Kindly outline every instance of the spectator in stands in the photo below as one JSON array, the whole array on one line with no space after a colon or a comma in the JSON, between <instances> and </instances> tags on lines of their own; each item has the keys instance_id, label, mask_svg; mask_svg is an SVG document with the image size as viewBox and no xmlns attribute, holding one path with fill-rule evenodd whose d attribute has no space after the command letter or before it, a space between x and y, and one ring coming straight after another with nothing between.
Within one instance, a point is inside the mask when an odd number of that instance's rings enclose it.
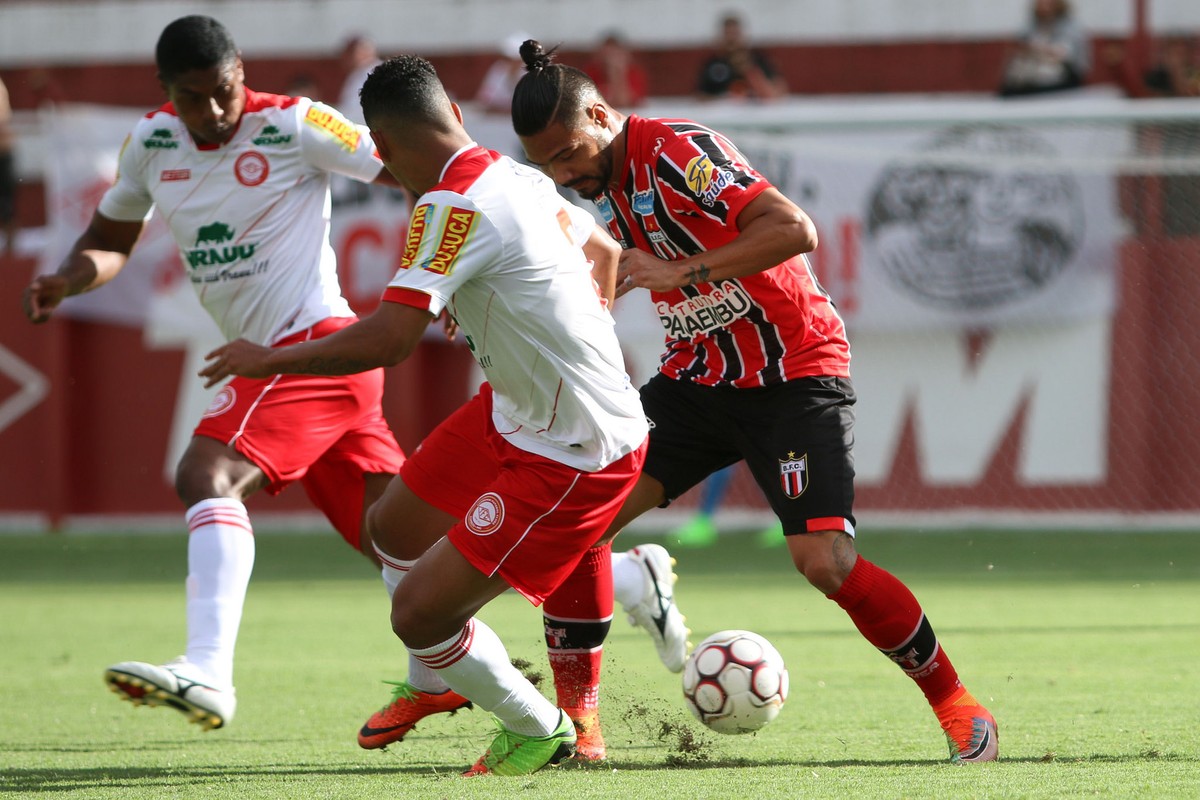
<instances>
[{"instance_id":1,"label":"spectator in stands","mask_svg":"<svg viewBox=\"0 0 1200 800\"><path fill-rule=\"evenodd\" d=\"M605 35L590 61L585 65L584 70L595 83L603 95L618 106L635 107L642 105L647 97L648 78L644 69L639 65L619 34L614 31Z\"/></svg>"},{"instance_id":2,"label":"spectator in stands","mask_svg":"<svg viewBox=\"0 0 1200 800\"><path fill-rule=\"evenodd\" d=\"M0 230L4 235L4 245L3 254L11 258L15 252L16 228L16 210L15 206L16 182L14 160L15 134L11 125L12 113L6 85L0 79Z\"/></svg>"},{"instance_id":3,"label":"spectator in stands","mask_svg":"<svg viewBox=\"0 0 1200 800\"><path fill-rule=\"evenodd\" d=\"M285 88L283 93L288 96L295 97L307 97L311 99L320 101L322 92L316 81L311 74L305 73L296 73L289 81Z\"/></svg>"},{"instance_id":4,"label":"spectator in stands","mask_svg":"<svg viewBox=\"0 0 1200 800\"><path fill-rule=\"evenodd\" d=\"M769 101L785 95L787 91L786 83L765 54L749 45L740 17L736 14L730 13L721 18L719 38L716 51L704 62L699 75L698 90L702 99L727 97Z\"/></svg>"},{"instance_id":5,"label":"spectator in stands","mask_svg":"<svg viewBox=\"0 0 1200 800\"><path fill-rule=\"evenodd\" d=\"M1170 97L1193 97L1200 96L1200 38L1168 41L1162 48L1162 56L1158 64L1147 72L1145 76L1146 87L1154 95Z\"/></svg>"},{"instance_id":6,"label":"spectator in stands","mask_svg":"<svg viewBox=\"0 0 1200 800\"><path fill-rule=\"evenodd\" d=\"M999 93L1003 97L1018 96L1065 90L1082 86L1090 69L1090 44L1083 30L1075 20L1067 0L1034 0L1029 25L1006 64Z\"/></svg>"},{"instance_id":7,"label":"spectator in stands","mask_svg":"<svg viewBox=\"0 0 1200 800\"><path fill-rule=\"evenodd\" d=\"M340 58L344 78L337 107L346 117L359 124L363 123L361 108L358 94L370 71L381 62L376 46L372 40L364 35L357 34L350 37L345 41Z\"/></svg>"},{"instance_id":8,"label":"spectator in stands","mask_svg":"<svg viewBox=\"0 0 1200 800\"><path fill-rule=\"evenodd\" d=\"M474 98L487 113L510 114L513 92L516 84L524 73L524 65L519 54L520 46L529 36L521 32L516 32L505 38L501 45L499 56L490 66Z\"/></svg>"}]
</instances>

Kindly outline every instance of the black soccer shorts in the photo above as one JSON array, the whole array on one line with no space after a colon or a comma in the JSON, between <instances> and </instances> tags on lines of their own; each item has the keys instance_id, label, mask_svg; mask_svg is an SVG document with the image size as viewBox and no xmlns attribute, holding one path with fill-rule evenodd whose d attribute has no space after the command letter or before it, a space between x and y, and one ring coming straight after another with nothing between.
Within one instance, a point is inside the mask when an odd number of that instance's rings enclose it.
<instances>
[{"instance_id":1,"label":"black soccer shorts","mask_svg":"<svg viewBox=\"0 0 1200 800\"><path fill-rule=\"evenodd\" d=\"M743 458L787 534L827 530L845 530L853 535L854 466L852 453L855 392L849 378L827 376L807 378L761 388L710 387L666 378L660 372L641 388L641 399L651 426L649 450L643 472L664 484L667 505L714 472Z\"/></svg>"}]
</instances>

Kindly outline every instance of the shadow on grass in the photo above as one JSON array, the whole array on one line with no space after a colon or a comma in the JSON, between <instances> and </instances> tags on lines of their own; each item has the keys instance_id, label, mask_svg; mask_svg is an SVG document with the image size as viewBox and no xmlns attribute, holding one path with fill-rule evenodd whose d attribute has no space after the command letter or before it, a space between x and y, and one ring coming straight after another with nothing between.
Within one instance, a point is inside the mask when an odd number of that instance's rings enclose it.
<instances>
[{"instance_id":1,"label":"shadow on grass","mask_svg":"<svg viewBox=\"0 0 1200 800\"><path fill-rule=\"evenodd\" d=\"M106 788L146 789L156 787L181 787L193 784L210 784L216 781L233 785L242 780L259 780L273 777L284 781L290 778L353 777L386 776L400 774L438 776L458 775L458 770L439 764L412 763L397 767L361 766L287 765L208 767L162 767L6 769L0 789L0 794L23 791L71 791Z\"/></svg>"},{"instance_id":2,"label":"shadow on grass","mask_svg":"<svg viewBox=\"0 0 1200 800\"><path fill-rule=\"evenodd\" d=\"M426 763L405 763L401 766L344 766L289 764L237 767L158 767L31 769L6 769L0 794L24 791L71 791L93 789L177 787L221 781L231 784L231 790L241 780L308 778L343 778L402 775L436 778L454 777L466 766ZM839 759L833 760L756 759L669 759L664 763L624 763L618 758L600 765L563 764L557 770L583 772L615 769L632 772L644 772L668 770L685 771L766 768L846 769L945 768L951 765L944 761ZM1047 766L1109 764L1131 764L1161 762L1191 763L1200 760L1197 756L1153 752L1127 755L1094 754L1085 756L1004 758L998 764L1043 764Z\"/></svg>"}]
</instances>

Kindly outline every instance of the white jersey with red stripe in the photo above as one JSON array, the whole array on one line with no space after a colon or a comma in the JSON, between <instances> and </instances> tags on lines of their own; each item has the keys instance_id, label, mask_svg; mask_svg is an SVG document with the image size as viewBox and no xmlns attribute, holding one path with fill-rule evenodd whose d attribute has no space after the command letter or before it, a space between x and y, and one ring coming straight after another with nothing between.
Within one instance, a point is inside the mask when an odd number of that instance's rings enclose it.
<instances>
[{"instance_id":1,"label":"white jersey with red stripe","mask_svg":"<svg viewBox=\"0 0 1200 800\"><path fill-rule=\"evenodd\" d=\"M98 210L104 217L124 221L143 220L157 205L180 248L184 268L200 300L228 340L240 337L266 345L328 317L354 317L340 290L329 234L331 204L329 186L332 172L369 182L383 169L366 128L352 124L333 108L310 100L248 91L245 109L233 137L224 145L198 146L169 103L144 117L127 138L120 157L117 182L105 193Z\"/></svg>"},{"instance_id":2,"label":"white jersey with red stripe","mask_svg":"<svg viewBox=\"0 0 1200 800\"><path fill-rule=\"evenodd\" d=\"M401 265L383 299L423 308L435 315L447 307L466 335L469 346L493 390L493 421L499 433L515 446L584 471L597 471L639 447L649 431L637 392L626 373L612 317L595 284L582 246L597 227L590 214L564 200L546 175L474 144L457 152L444 169L439 184L417 200Z\"/></svg>"}]
</instances>

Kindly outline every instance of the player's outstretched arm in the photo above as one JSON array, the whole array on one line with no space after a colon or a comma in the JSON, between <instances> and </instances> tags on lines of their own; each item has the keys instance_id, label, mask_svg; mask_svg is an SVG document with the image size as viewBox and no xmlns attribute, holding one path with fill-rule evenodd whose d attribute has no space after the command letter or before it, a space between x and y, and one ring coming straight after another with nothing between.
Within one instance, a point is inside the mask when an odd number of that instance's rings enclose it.
<instances>
[{"instance_id":1,"label":"player's outstretched arm","mask_svg":"<svg viewBox=\"0 0 1200 800\"><path fill-rule=\"evenodd\" d=\"M22 303L25 314L34 324L46 321L64 298L91 290L111 280L123 267L143 228L143 222L125 222L108 219L97 212L93 216L88 228L77 240L56 272L36 277L23 292Z\"/></svg>"},{"instance_id":2,"label":"player's outstretched arm","mask_svg":"<svg viewBox=\"0 0 1200 800\"><path fill-rule=\"evenodd\" d=\"M240 339L228 343L207 354L208 364L197 374L206 381L206 388L234 375L252 378L262 378L278 374L344 375L362 372L399 363L410 355L432 318L426 310L392 302L383 302L373 314L326 337L285 347L265 347Z\"/></svg>"}]
</instances>

